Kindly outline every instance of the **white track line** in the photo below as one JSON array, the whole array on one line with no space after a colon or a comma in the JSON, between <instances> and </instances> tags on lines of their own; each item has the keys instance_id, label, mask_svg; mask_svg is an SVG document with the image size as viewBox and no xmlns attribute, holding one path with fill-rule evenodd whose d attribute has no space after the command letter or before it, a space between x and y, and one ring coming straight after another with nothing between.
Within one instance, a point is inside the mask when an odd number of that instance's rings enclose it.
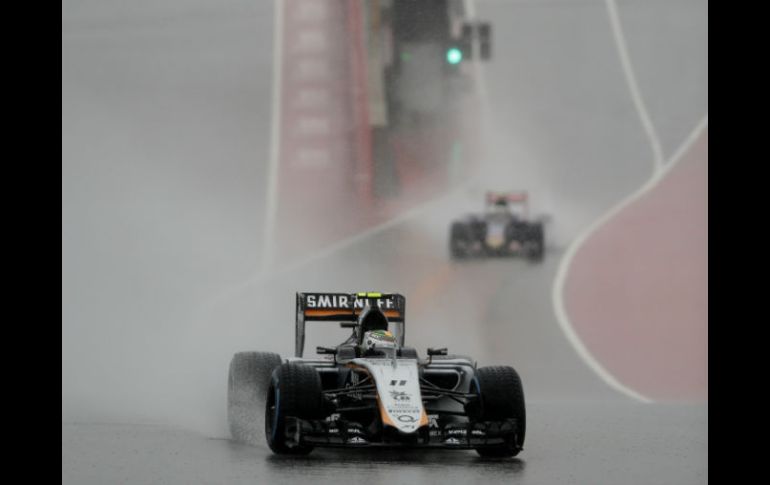
<instances>
[{"instance_id":1,"label":"white track line","mask_svg":"<svg viewBox=\"0 0 770 485\"><path fill-rule=\"evenodd\" d=\"M381 224L370 228L351 237L330 245L312 255L272 271L263 270L245 281L236 285L228 287L217 295L203 302L202 306L207 308L216 306L242 292L251 285L265 284L276 278L350 247L385 230L403 223L415 218L429 210L460 194L475 183L476 177L471 177L458 187L440 197L419 205Z\"/></svg>"},{"instance_id":2,"label":"white track line","mask_svg":"<svg viewBox=\"0 0 770 485\"><path fill-rule=\"evenodd\" d=\"M623 70L631 95L633 102L638 114L653 151L653 164L654 172L658 172L663 168L664 160L663 154L660 142L653 124L650 118L643 100L634 72L630 57L628 53L627 47L618 12L617 5L615 0L606 0L606 5L613 34Z\"/></svg>"},{"instance_id":3,"label":"white track line","mask_svg":"<svg viewBox=\"0 0 770 485\"><path fill-rule=\"evenodd\" d=\"M278 193L278 173L280 152L281 128L282 71L283 65L283 34L284 0L274 0L273 72L270 157L267 178L267 194L261 269L265 273L271 264L273 254L275 225Z\"/></svg>"},{"instance_id":4,"label":"white track line","mask_svg":"<svg viewBox=\"0 0 770 485\"><path fill-rule=\"evenodd\" d=\"M378 233L415 217L447 199L465 190L475 182L477 175L472 176L453 190L443 196L420 205L388 221L364 231L354 236L337 242L306 258L296 261L276 270L271 270L271 260L273 255L275 222L278 191L277 182L277 174L280 151L280 110L282 59L283 0L275 0L274 67L272 119L271 156L268 177L268 192L264 242L261 269L255 276L242 283L228 289L217 296L205 302L205 306L211 306L241 291L249 285L263 283L347 248ZM488 98L480 61L474 64L474 74L484 112L488 106ZM464 0L470 18L475 18L475 0Z\"/></svg>"},{"instance_id":5,"label":"white track line","mask_svg":"<svg viewBox=\"0 0 770 485\"><path fill-rule=\"evenodd\" d=\"M668 163L664 163L663 153L660 142L643 100L635 75L627 47L615 0L605 0L611 27L622 67L634 105L652 149L653 157L653 173L646 183L633 193L621 201L591 224L570 244L559 265L552 290L552 301L557 319L566 336L578 354L608 385L622 393L643 402L652 402L651 399L623 385L608 372L588 351L571 326L564 307L563 292L568 270L577 251L593 232L631 203L653 188L686 151L707 124L707 117L704 118L671 158Z\"/></svg>"},{"instance_id":6,"label":"white track line","mask_svg":"<svg viewBox=\"0 0 770 485\"><path fill-rule=\"evenodd\" d=\"M589 226L570 244L559 265L552 290L552 303L560 326L569 341L583 361L611 387L624 394L645 403L651 403L653 400L627 387L621 383L600 364L587 349L576 333L570 322L565 308L563 295L567 274L573 258L583 244L594 232L622 210L656 186L660 181L677 163L709 124L707 115L698 124L663 168L655 172L646 183L635 192L628 196L596 220Z\"/></svg>"},{"instance_id":7,"label":"white track line","mask_svg":"<svg viewBox=\"0 0 770 485\"><path fill-rule=\"evenodd\" d=\"M277 60L281 59L282 46L281 35L283 11L283 0L276 0L276 33L274 62L280 64L274 71L273 121L271 159L269 177L267 219L265 230L265 242L261 275L256 279L264 279L286 273L339 251L384 230L399 224L427 210L443 200L469 187L475 178L474 176L444 196L416 207L382 224L378 225L347 239L341 240L306 258L292 263L273 272L268 271L274 245L274 232L277 192L277 169L279 153L280 127L280 105L276 99L280 99L281 63ZM479 95L485 115L489 103L484 76L480 61L474 60L474 74ZM464 0L467 14L469 19L475 19L475 0Z\"/></svg>"},{"instance_id":8,"label":"white track line","mask_svg":"<svg viewBox=\"0 0 770 485\"><path fill-rule=\"evenodd\" d=\"M352 237L339 241L308 257L290 264L271 274L271 277L290 272L310 263L326 257L332 254L347 248L375 234L413 218L433 207L439 203L467 189L475 181L475 175L445 195L414 208L386 222L371 228ZM482 122L487 117L489 104L484 73L479 56L475 55L473 69L476 89L482 105ZM475 0L463 0L467 19L471 21L476 20Z\"/></svg>"},{"instance_id":9,"label":"white track line","mask_svg":"<svg viewBox=\"0 0 770 485\"><path fill-rule=\"evenodd\" d=\"M306 265L348 248L359 242L385 230L398 225L416 217L434 207L466 190L475 181L475 177L471 177L451 191L437 198L421 204L381 224L375 226L346 239L341 240L336 243L330 245L308 257L294 262L271 273L269 276L273 277L288 273Z\"/></svg>"}]
</instances>

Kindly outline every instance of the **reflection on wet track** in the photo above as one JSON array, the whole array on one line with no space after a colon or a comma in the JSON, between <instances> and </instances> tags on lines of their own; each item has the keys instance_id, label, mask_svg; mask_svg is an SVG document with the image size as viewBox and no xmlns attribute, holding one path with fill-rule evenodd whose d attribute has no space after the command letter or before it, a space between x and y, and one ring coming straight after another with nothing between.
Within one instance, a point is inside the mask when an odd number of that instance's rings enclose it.
<instances>
[{"instance_id":1,"label":"reflection on wet track","mask_svg":"<svg viewBox=\"0 0 770 485\"><path fill-rule=\"evenodd\" d=\"M613 402L574 401L557 403L529 402L528 440L524 451L515 459L493 460L480 458L474 451L360 449L352 450L318 449L306 457L274 456L265 445L254 447L166 427L117 425L63 425L63 483L81 484L120 483L144 484L243 483L393 484L438 483L445 484L484 483L551 484L621 483L626 484L697 484L706 482L708 446L706 422L707 408L702 405L642 405L625 401Z\"/></svg>"}]
</instances>

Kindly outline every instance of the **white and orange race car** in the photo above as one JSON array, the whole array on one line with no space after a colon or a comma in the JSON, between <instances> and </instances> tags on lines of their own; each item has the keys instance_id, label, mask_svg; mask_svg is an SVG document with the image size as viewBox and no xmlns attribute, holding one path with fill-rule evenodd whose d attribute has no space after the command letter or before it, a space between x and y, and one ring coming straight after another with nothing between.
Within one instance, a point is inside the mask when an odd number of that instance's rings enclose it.
<instances>
[{"instance_id":1,"label":"white and orange race car","mask_svg":"<svg viewBox=\"0 0 770 485\"><path fill-rule=\"evenodd\" d=\"M262 422L268 446L277 454L308 454L315 447L410 447L474 449L482 456L513 457L522 450L526 428L524 396L521 381L516 371L508 366L477 367L476 362L468 357L447 354L446 349L428 349L426 358L421 358L415 349L404 345L405 299L401 294L368 293L296 293L296 356L285 360L277 354L265 352L237 352L230 363L228 393L228 418L233 439L250 443L260 434ZM346 341L334 347L317 347L318 358L303 358L306 322L336 322L353 332Z\"/></svg>"},{"instance_id":2,"label":"white and orange race car","mask_svg":"<svg viewBox=\"0 0 770 485\"><path fill-rule=\"evenodd\" d=\"M547 216L534 220L528 218L528 194L524 192L502 193L487 192L486 197L486 211L481 214L473 214L452 222L450 230L449 248L452 259L463 259L475 256L510 256L523 255L534 261L541 261L545 253L544 226Z\"/></svg>"}]
</instances>

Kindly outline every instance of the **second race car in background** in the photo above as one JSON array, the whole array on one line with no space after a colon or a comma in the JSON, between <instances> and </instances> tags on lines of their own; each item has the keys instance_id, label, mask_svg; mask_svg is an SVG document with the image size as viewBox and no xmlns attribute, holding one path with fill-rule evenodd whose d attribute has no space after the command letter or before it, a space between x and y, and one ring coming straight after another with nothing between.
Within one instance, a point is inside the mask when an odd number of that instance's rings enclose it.
<instances>
[{"instance_id":1,"label":"second race car in background","mask_svg":"<svg viewBox=\"0 0 770 485\"><path fill-rule=\"evenodd\" d=\"M486 211L482 214L473 214L452 222L450 232L449 246L452 259L462 259L474 256L513 256L522 255L534 261L541 261L545 252L544 229L544 217L533 221L528 214L528 194L524 192L501 193L487 192L486 197Z\"/></svg>"}]
</instances>

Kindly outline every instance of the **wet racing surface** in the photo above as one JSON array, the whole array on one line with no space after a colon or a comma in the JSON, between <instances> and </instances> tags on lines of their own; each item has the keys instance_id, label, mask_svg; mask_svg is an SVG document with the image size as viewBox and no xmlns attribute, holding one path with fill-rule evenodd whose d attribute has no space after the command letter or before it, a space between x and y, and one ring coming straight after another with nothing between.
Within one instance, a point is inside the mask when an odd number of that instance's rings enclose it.
<instances>
[{"instance_id":1,"label":"wet racing surface","mask_svg":"<svg viewBox=\"0 0 770 485\"><path fill-rule=\"evenodd\" d=\"M274 276L259 275L270 129L273 2L223 2L185 10L172 1L158 2L158 11L142 11L151 1L115 14L92 3L68 0L63 6L63 121L63 187L62 484L337 483L697 484L707 482L708 404L642 404L611 389L579 356L558 324L552 302L553 282L566 247L581 229L645 181L651 171L651 154L625 83L603 1L478 1L478 16L495 21L495 57L485 68L490 102L488 163L498 169L483 171L473 186L430 205L391 226L356 239L334 251L321 250L305 261L279 261ZM368 450L320 450L307 457L275 457L265 445L250 447L228 440L225 409L227 366L234 351L269 350L288 357L294 348L294 291L397 291L407 295L407 342L424 356L426 346L441 347L476 358L480 365L512 365L521 373L527 404L527 436L523 451L515 460L482 460L474 451ZM620 1L620 16L627 28L629 49L666 155L670 156L705 113L705 10L698 1L673 2L666 23L656 13L663 3ZM462 214L479 211L486 190L530 190L533 211L551 213L554 223L545 230L549 249L541 265L513 259L450 262L447 248L449 221ZM339 343L347 334L313 326L306 348Z\"/></svg>"},{"instance_id":2,"label":"wet racing surface","mask_svg":"<svg viewBox=\"0 0 770 485\"><path fill-rule=\"evenodd\" d=\"M528 436L524 451L515 459L483 460L474 451L436 450L348 450L318 449L306 457L274 456L265 445L253 447L164 427L117 425L63 425L63 483L74 484L130 483L134 484L299 483L358 484L471 483L562 484L697 484L707 482L707 409L703 406L669 405L644 405L620 401L611 403L578 402L554 404L530 402L528 408Z\"/></svg>"}]
</instances>

